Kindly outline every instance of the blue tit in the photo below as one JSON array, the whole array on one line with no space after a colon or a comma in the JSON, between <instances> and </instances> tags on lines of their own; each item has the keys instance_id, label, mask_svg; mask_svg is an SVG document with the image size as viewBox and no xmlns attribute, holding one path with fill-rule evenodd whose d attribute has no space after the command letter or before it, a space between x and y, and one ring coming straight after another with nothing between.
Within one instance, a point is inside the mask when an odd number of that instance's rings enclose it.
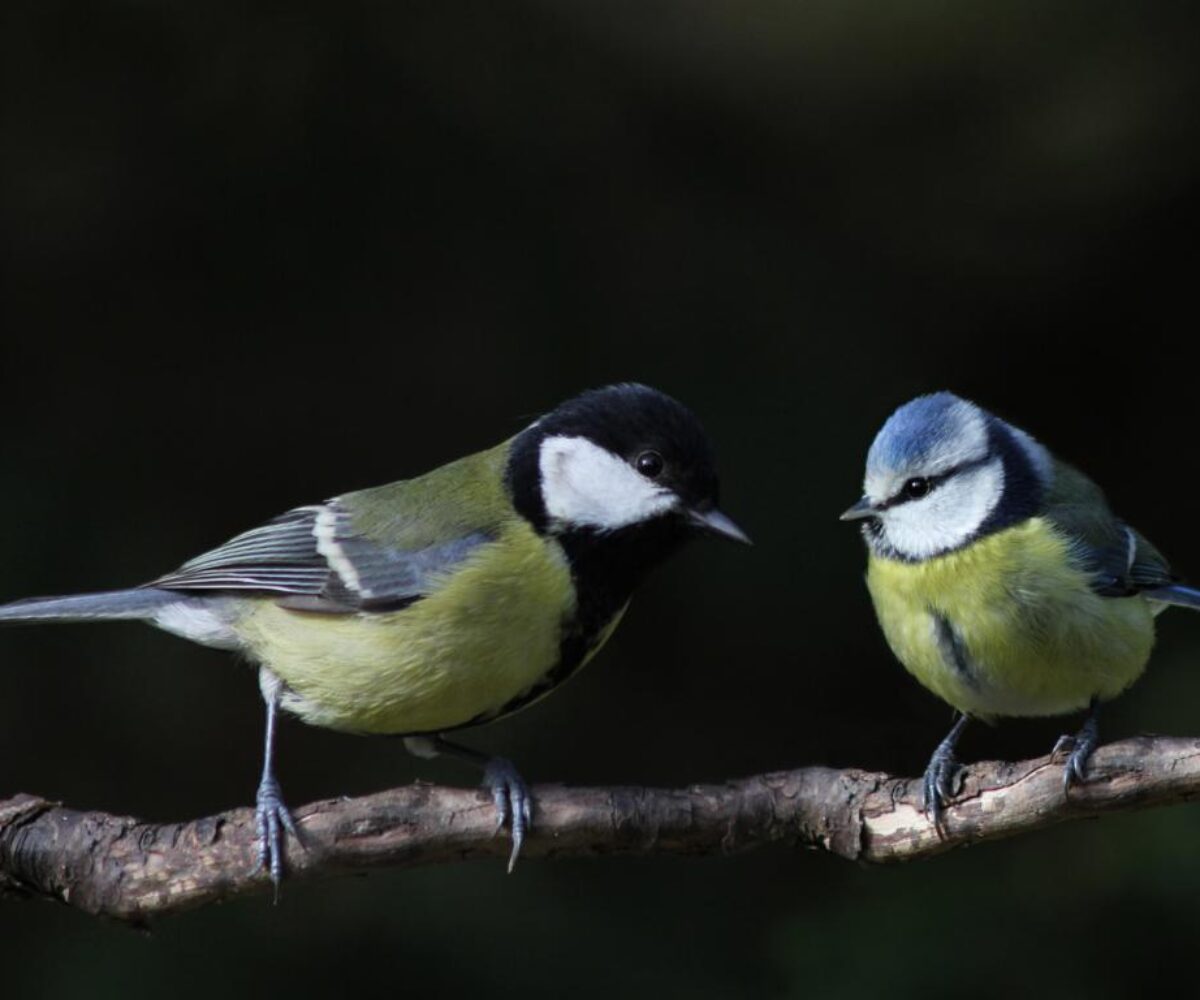
<instances>
[{"instance_id":1,"label":"blue tit","mask_svg":"<svg viewBox=\"0 0 1200 1000\"><path fill-rule=\"evenodd\" d=\"M749 539L717 507L718 486L711 444L694 413L675 400L647 386L623 383L573 397L500 445L453 462L419 477L341 495L323 503L295 508L140 587L101 593L23 600L0 607L0 622L140 620L204 645L235 651L257 664L266 713L264 765L257 794L259 862L277 884L283 872L286 835L297 831L276 780L273 762L277 711L282 708L309 723L350 733L402 735L409 750L423 757L446 752L479 764L496 803L499 826L511 825L514 863L532 815L527 787L511 764L450 743L442 733L504 717L536 701L588 663L616 628L635 589L650 571L696 534L718 535L744 543Z\"/></svg>"},{"instance_id":2,"label":"blue tit","mask_svg":"<svg viewBox=\"0 0 1200 1000\"><path fill-rule=\"evenodd\" d=\"M1063 782L1084 781L1088 759L1098 740L1097 713L1100 702L1118 696L1142 674L1154 643L1154 617L1169 604L1200 608L1200 591L1180 585L1157 549L1111 512L1101 491L1087 476L1057 459L1028 434L952 393L941 392L913 399L891 415L869 448L862 499L841 516L861 524L868 551L867 585L885 638L897 658L923 685L958 710L952 730L934 752L924 776L925 809L937 823L940 809L952 796L955 745L969 718L1053 716L1087 710L1087 719L1079 733L1059 742L1072 747Z\"/></svg>"}]
</instances>

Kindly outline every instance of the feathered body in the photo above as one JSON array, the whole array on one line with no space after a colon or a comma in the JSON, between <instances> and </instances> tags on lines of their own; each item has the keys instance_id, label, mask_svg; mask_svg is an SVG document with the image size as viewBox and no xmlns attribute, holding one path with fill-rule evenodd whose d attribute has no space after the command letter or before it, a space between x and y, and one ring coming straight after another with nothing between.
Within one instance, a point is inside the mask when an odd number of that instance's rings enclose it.
<instances>
[{"instance_id":1,"label":"feathered body","mask_svg":"<svg viewBox=\"0 0 1200 1000\"><path fill-rule=\"evenodd\" d=\"M339 498L348 530L357 541L397 547L410 554L442 549L442 557L424 570L421 600L397 599L403 606L345 613L265 597L220 608L241 649L283 681L281 706L313 724L355 733L414 734L444 731L490 720L527 703L548 675L561 663L562 638L572 623L577 605L570 566L559 542L541 538L506 498L503 473L511 443L457 461L419 478ZM452 554L445 551L447 540L460 540L461 549ZM599 649L600 633L588 645L589 655Z\"/></svg>"},{"instance_id":2,"label":"feathered body","mask_svg":"<svg viewBox=\"0 0 1200 1000\"><path fill-rule=\"evenodd\" d=\"M496 527L496 542L478 547L422 601L399 611L328 618L319 614L293 610L262 600L245 609L236 626L249 653L286 684L281 706L313 724L360 733L411 734L444 731L495 718L520 705L559 662L562 633L572 616L575 604L569 566L558 545L544 545L527 525L513 521Z\"/></svg>"},{"instance_id":3,"label":"feathered body","mask_svg":"<svg viewBox=\"0 0 1200 1000\"><path fill-rule=\"evenodd\" d=\"M1045 517L1035 517L950 553L916 563L870 555L867 582L881 627L894 654L921 683L952 706L974 717L1058 715L1085 709L1094 695L1106 701L1124 691L1143 672L1154 641L1153 606L1141 596L1114 598L1100 596L1091 588L1092 574L1072 553L1072 542Z\"/></svg>"}]
</instances>

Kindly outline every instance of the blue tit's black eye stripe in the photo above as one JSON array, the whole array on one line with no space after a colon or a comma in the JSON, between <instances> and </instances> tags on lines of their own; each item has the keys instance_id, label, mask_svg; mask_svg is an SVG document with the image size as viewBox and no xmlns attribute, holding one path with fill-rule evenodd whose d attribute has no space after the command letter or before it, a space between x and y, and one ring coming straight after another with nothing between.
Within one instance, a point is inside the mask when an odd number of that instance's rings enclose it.
<instances>
[{"instance_id":1,"label":"blue tit's black eye stripe","mask_svg":"<svg viewBox=\"0 0 1200 1000\"><path fill-rule=\"evenodd\" d=\"M925 497L953 477L980 468L993 460L994 456L990 452L979 458L961 463L935 475L923 477L914 477L907 480L896 494L876 506L876 510L880 511L890 509L908 502Z\"/></svg>"}]
</instances>

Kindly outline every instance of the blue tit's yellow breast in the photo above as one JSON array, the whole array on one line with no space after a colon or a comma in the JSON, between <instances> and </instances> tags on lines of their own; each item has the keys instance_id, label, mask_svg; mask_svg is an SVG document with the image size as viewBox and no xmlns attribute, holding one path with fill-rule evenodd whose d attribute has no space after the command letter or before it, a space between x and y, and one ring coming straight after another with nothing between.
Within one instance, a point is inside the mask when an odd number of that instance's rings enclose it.
<instances>
[{"instance_id":1,"label":"blue tit's yellow breast","mask_svg":"<svg viewBox=\"0 0 1200 1000\"><path fill-rule=\"evenodd\" d=\"M340 616L295 612L267 600L255 602L236 625L251 655L275 673L291 690L283 705L313 724L364 733L418 733L449 729L492 714L538 684L557 663L563 624L575 611L575 595L568 563L558 543L540 538L524 521L514 520L504 525L496 541L482 546L455 567L423 598L396 612Z\"/></svg>"},{"instance_id":2,"label":"blue tit's yellow breast","mask_svg":"<svg viewBox=\"0 0 1200 1000\"><path fill-rule=\"evenodd\" d=\"M981 539L952 553L912 564L871 555L866 579L882 629L893 652L920 682L956 708L977 716L1062 714L1085 707L1093 696L1112 698L1141 675L1154 640L1152 606L1140 597L1117 598L1098 596L1089 585L1089 577L1073 555L1070 541L1043 518L1034 518Z\"/></svg>"}]
</instances>

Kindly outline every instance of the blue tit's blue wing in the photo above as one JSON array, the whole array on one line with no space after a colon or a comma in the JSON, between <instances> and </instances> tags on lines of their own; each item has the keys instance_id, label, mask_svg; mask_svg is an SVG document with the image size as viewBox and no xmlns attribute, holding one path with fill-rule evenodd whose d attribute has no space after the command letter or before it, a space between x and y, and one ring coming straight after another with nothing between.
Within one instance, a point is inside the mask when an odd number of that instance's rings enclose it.
<instances>
[{"instance_id":1,"label":"blue tit's blue wing","mask_svg":"<svg viewBox=\"0 0 1200 1000\"><path fill-rule=\"evenodd\" d=\"M1085 539L1078 542L1076 549L1084 564L1093 574L1092 589L1103 596L1123 597L1170 585L1175 580L1166 561L1137 531L1118 521L1122 544L1091 545Z\"/></svg>"},{"instance_id":2,"label":"blue tit's blue wing","mask_svg":"<svg viewBox=\"0 0 1200 1000\"><path fill-rule=\"evenodd\" d=\"M1200 610L1200 589L1186 586L1182 584L1172 584L1167 586L1148 589L1143 592L1147 598L1166 604Z\"/></svg>"},{"instance_id":3,"label":"blue tit's blue wing","mask_svg":"<svg viewBox=\"0 0 1200 1000\"><path fill-rule=\"evenodd\" d=\"M1104 596L1121 597L1171 585L1176 580L1166 560L1150 542L1112 513L1102 491L1087 476L1059 461L1054 468L1053 482L1048 492L1043 516L1071 541L1073 556L1092 576L1092 590Z\"/></svg>"},{"instance_id":4,"label":"blue tit's blue wing","mask_svg":"<svg viewBox=\"0 0 1200 1000\"><path fill-rule=\"evenodd\" d=\"M351 514L339 498L323 504L296 508L185 563L178 569L147 585L166 590L242 592L279 595L279 603L294 609L330 613L394 610L422 597L436 586L436 578L454 567L477 547L493 539L488 531L465 532L452 537L433 540L419 548L402 548L371 539L355 531Z\"/></svg>"}]
</instances>

